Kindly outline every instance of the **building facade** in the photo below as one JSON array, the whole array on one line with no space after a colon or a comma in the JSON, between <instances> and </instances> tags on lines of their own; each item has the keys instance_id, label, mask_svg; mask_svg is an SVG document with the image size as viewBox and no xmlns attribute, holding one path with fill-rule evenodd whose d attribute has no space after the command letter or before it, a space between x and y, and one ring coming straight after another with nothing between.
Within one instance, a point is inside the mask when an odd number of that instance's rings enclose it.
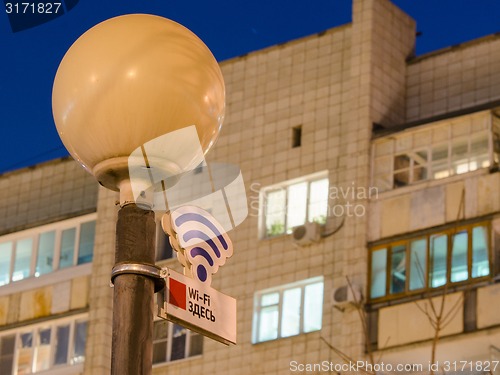
<instances>
[{"instance_id":1,"label":"building facade","mask_svg":"<svg viewBox=\"0 0 500 375\"><path fill-rule=\"evenodd\" d=\"M235 253L213 278L212 287L238 299L237 345L228 347L173 324L157 319L154 332L154 374L288 374L292 372L360 373L361 369L342 365L360 361L387 366L379 372L430 373L430 364L451 373L465 361L471 373L489 373L500 356L500 319L494 308L499 301L500 243L500 37L494 35L415 58L415 22L388 0L354 0L352 23L220 63L227 89L227 117L218 141L209 155L209 161L232 163L240 166L246 186L249 216L231 233ZM111 353L112 291L109 278L113 262L117 195L102 188L73 161L65 158L0 176L0 329L0 374L109 374ZM157 241L157 264L182 271L167 241L158 226Z\"/></svg>"}]
</instances>

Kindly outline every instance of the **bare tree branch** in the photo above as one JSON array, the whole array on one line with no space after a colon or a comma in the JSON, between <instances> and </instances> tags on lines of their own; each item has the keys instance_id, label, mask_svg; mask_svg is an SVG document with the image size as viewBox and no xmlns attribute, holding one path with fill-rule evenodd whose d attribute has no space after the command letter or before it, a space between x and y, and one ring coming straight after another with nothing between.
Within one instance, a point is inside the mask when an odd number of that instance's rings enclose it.
<instances>
[{"instance_id":1,"label":"bare tree branch","mask_svg":"<svg viewBox=\"0 0 500 375\"><path fill-rule=\"evenodd\" d=\"M370 361L373 366L374 362L373 353L372 351L369 334L368 325L366 318L365 312L363 308L362 301L359 301L352 284L348 276L346 276L347 283L350 290L354 298L355 302L355 307L358 313L358 315L362 325L363 332L365 339L365 348L368 354Z\"/></svg>"},{"instance_id":2,"label":"bare tree branch","mask_svg":"<svg viewBox=\"0 0 500 375\"><path fill-rule=\"evenodd\" d=\"M349 356L345 353L339 349L330 344L323 336L320 336L320 338L333 352L339 356L344 363L351 363L355 362L353 358ZM358 369L360 372L369 375L377 375L373 372L367 371L362 369Z\"/></svg>"},{"instance_id":3,"label":"bare tree branch","mask_svg":"<svg viewBox=\"0 0 500 375\"><path fill-rule=\"evenodd\" d=\"M380 353L376 363L379 363L380 362L382 358L383 352L384 351L380 350ZM384 348L387 346L387 345L391 337L389 335L384 343L383 349Z\"/></svg>"},{"instance_id":4,"label":"bare tree branch","mask_svg":"<svg viewBox=\"0 0 500 375\"><path fill-rule=\"evenodd\" d=\"M443 330L449 323L451 323L456 315L460 310L461 304L463 301L463 295L462 293L454 304L448 311L446 315L442 318L442 326Z\"/></svg>"},{"instance_id":5,"label":"bare tree branch","mask_svg":"<svg viewBox=\"0 0 500 375\"><path fill-rule=\"evenodd\" d=\"M425 309L422 307L421 307L419 303L421 301L417 301L414 303L419 310L427 317L431 320L433 318L430 315L427 310L427 303L425 303Z\"/></svg>"}]
</instances>

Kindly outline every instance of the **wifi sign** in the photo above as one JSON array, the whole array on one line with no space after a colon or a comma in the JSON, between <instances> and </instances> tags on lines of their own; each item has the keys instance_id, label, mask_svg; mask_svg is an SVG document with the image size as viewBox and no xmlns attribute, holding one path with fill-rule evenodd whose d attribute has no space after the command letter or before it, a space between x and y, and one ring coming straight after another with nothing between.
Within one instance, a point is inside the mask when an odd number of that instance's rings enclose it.
<instances>
[{"instance_id":1,"label":"wifi sign","mask_svg":"<svg viewBox=\"0 0 500 375\"><path fill-rule=\"evenodd\" d=\"M219 267L225 264L227 258L231 257L233 253L233 248L232 243L229 237L217 220L208 212L196 206L183 206L165 214L162 219L162 226L164 230L170 237L170 241L172 245L178 252L179 261L183 264L186 269L190 271L192 278L208 285L211 285L212 274L216 273Z\"/></svg>"}]
</instances>

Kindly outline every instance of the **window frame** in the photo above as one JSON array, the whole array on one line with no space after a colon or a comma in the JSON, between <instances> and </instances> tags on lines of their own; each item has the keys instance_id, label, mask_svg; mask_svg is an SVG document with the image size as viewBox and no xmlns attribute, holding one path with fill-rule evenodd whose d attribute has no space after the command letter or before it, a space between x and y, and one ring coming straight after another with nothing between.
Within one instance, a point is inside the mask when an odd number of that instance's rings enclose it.
<instances>
[{"instance_id":1,"label":"window frame","mask_svg":"<svg viewBox=\"0 0 500 375\"><path fill-rule=\"evenodd\" d=\"M183 328L186 332L186 340L184 350L184 357L182 358L171 360L172 353L172 349L174 326L176 323L162 319L155 319L154 325L159 324L167 324L167 338L156 339L155 340L153 336L152 345L153 351L154 353L154 344L162 342L166 342L167 346L166 347L166 361L160 362L153 362L153 368L163 366L168 364L199 357L203 356L204 342L204 336L199 333L193 331L178 324L176 325ZM191 343L192 336L200 336L202 340L202 352L199 354L190 355ZM154 326L153 331L154 333Z\"/></svg>"},{"instance_id":2,"label":"window frame","mask_svg":"<svg viewBox=\"0 0 500 375\"><path fill-rule=\"evenodd\" d=\"M169 235L164 232L161 223L161 218L156 220L156 226L155 249L155 263L161 263L166 262L172 259L177 259L177 253L174 248L170 244L169 239ZM167 253L168 257L163 257L163 252Z\"/></svg>"},{"instance_id":3,"label":"window frame","mask_svg":"<svg viewBox=\"0 0 500 375\"><path fill-rule=\"evenodd\" d=\"M446 179L458 175L472 172L486 168L490 168L498 162L498 157L494 150L493 141L496 125L493 111L483 111L467 115L434 122L375 139L372 143L372 159L371 175L372 185L377 187L382 192L410 186L423 182ZM466 162L462 164L467 166L467 170L458 171L458 166L453 153L454 148L457 144L466 142L467 150L464 156ZM425 152L427 156L424 164L417 164L421 169L426 171L425 178L414 179L415 162L412 156L420 152ZM483 137L487 148L484 153L473 153L473 145ZM409 156L408 166L396 168L396 159L401 156ZM434 151L440 147L447 152L446 157L441 159L434 159ZM407 182L398 185L396 175L404 172L407 171ZM428 142L418 141L418 138L423 134L428 138ZM471 169L471 164L476 157L478 163L483 162ZM443 173L442 177L436 177L436 173ZM436 164L442 164L442 168L436 168ZM461 131L455 131L454 124ZM487 160L487 165L482 165Z\"/></svg>"},{"instance_id":4,"label":"window frame","mask_svg":"<svg viewBox=\"0 0 500 375\"><path fill-rule=\"evenodd\" d=\"M305 334L321 331L323 324L323 311L325 299L325 281L323 275L310 278L276 287L258 291L254 293L253 313L252 332L252 344L259 344L287 338L299 336ZM285 336L282 335L283 305L283 295L285 291L295 289L300 287L301 291L301 295L299 325L299 333ZM321 315L321 328L309 331L304 331L305 325L304 317L305 311L305 307L304 302L306 297L305 292L306 287L310 285L322 283L323 293ZM274 293L279 293L279 299L277 304L278 308L278 315L277 336L274 338L261 340L259 336L261 318L261 312L266 306L262 306L262 297Z\"/></svg>"},{"instance_id":5,"label":"window frame","mask_svg":"<svg viewBox=\"0 0 500 375\"><path fill-rule=\"evenodd\" d=\"M424 234L416 235L402 239L380 243L376 245L369 247L369 257L367 277L367 294L369 303L376 303L385 301L394 300L425 293L443 290L451 287L475 284L487 280L492 279L494 271L492 242L491 235L491 221L483 221L485 220L434 231L428 231ZM431 286L431 277L433 262L430 245L431 236L446 235L447 240L446 249L446 280L444 284L434 287ZM486 241L489 271L488 275L473 277L472 274L473 248L472 244L473 238L473 229L477 227L484 227L486 231ZM410 290L411 271L411 243L423 239L424 237L426 241L426 259L425 266L426 270L425 275L424 286L421 288ZM456 281L452 281L453 236L464 230L467 230L467 279ZM405 260L406 264L405 269L405 287L403 291L396 293L391 293L392 247L405 243ZM385 268L385 293L379 297L372 298L372 269L373 255L376 251L387 248Z\"/></svg>"},{"instance_id":6,"label":"window frame","mask_svg":"<svg viewBox=\"0 0 500 375\"><path fill-rule=\"evenodd\" d=\"M83 266L92 262L79 263L81 229L83 224L97 221L97 212L88 214L24 230L4 235L0 237L0 244L10 243L10 255L9 278L7 283L0 285L0 288L10 286L28 280L47 276L63 270L79 266ZM52 271L36 275L36 271L39 253L39 248L40 238L43 234L55 231L55 236L53 250ZM17 242L27 239L31 239L31 250L29 272L27 276L14 281L14 275L17 250ZM62 239L62 234L64 231L75 227L75 233L72 265L61 268L60 263ZM95 233L94 235L94 248L95 246Z\"/></svg>"},{"instance_id":7,"label":"window frame","mask_svg":"<svg viewBox=\"0 0 500 375\"><path fill-rule=\"evenodd\" d=\"M500 163L500 117L494 112L493 111L491 127L492 136L490 140L490 147L493 151L493 155L492 156L494 165L499 165Z\"/></svg>"},{"instance_id":8,"label":"window frame","mask_svg":"<svg viewBox=\"0 0 500 375\"><path fill-rule=\"evenodd\" d=\"M287 210L288 204L289 187L307 182L305 221L305 222L297 225L302 225L309 221L309 214L311 201L310 196L310 189L312 183L322 180L328 180L328 192L329 192L330 186L328 171L322 171L288 181L282 183L264 187L260 190L259 197L259 213L259 239L270 239L279 237L289 235L292 228L288 228L288 214ZM275 234L268 234L267 227L267 209L268 195L271 193L278 192L283 190L285 193L285 206L283 207L284 215L283 232ZM329 193L326 199L327 209L327 213L326 218L328 215L328 209Z\"/></svg>"},{"instance_id":9,"label":"window frame","mask_svg":"<svg viewBox=\"0 0 500 375\"><path fill-rule=\"evenodd\" d=\"M35 354L39 348L39 331L50 328L50 348L49 350L50 356L48 369L44 369L30 373L50 373L65 369L82 367L85 362L85 355L83 360L73 362L74 358L75 342L75 332L77 323L87 323L87 330L85 338L85 349L87 345L89 324L89 317L88 313L82 313L63 318L47 320L43 322L20 327L1 332L0 337L0 341L3 337L15 335L14 342L14 352L12 356L12 374L5 374L9 375L17 374L19 363L20 347L21 335L31 333L32 335L32 347L31 370L32 372L38 359ZM57 328L65 325L69 325L68 344L68 349L66 357L66 363L62 364L56 364L55 359L57 344Z\"/></svg>"}]
</instances>

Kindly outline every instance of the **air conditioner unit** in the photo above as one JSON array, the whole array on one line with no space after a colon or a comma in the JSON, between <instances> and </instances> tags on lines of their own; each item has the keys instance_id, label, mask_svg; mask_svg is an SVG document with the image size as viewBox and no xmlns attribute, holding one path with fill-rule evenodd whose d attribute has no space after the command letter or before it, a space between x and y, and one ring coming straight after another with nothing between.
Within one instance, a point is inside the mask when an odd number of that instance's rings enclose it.
<instances>
[{"instance_id":1,"label":"air conditioner unit","mask_svg":"<svg viewBox=\"0 0 500 375\"><path fill-rule=\"evenodd\" d=\"M306 246L319 241L321 237L321 225L315 222L308 222L303 225L298 226L293 228L292 233L292 241L295 245L302 246Z\"/></svg>"},{"instance_id":2,"label":"air conditioner unit","mask_svg":"<svg viewBox=\"0 0 500 375\"><path fill-rule=\"evenodd\" d=\"M331 296L332 302L332 306L342 311L349 307L355 307L357 302L359 305L362 301L362 295L361 288L355 284L350 284L352 286L346 285L336 288L332 292Z\"/></svg>"}]
</instances>

